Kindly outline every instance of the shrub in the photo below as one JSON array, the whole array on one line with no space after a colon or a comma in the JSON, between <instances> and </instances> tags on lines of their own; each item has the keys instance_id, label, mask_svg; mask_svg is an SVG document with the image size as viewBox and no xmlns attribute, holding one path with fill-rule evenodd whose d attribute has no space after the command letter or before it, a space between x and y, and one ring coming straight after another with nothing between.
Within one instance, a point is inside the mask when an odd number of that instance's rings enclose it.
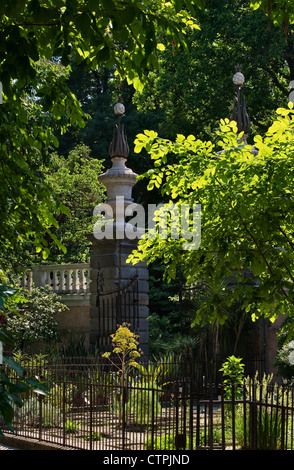
<instances>
[{"instance_id":1,"label":"shrub","mask_svg":"<svg viewBox=\"0 0 294 470\"><path fill-rule=\"evenodd\" d=\"M80 423L75 423L75 422L68 419L67 418L65 425L65 432L68 433L77 433L81 425Z\"/></svg>"},{"instance_id":2,"label":"shrub","mask_svg":"<svg viewBox=\"0 0 294 470\"><path fill-rule=\"evenodd\" d=\"M58 328L60 327L54 317L55 314L68 308L60 301L60 297L48 288L34 288L31 290L25 289L21 289L22 300L19 304L19 299L15 302L11 299L7 302L7 306L2 311L5 316L5 330L11 334L14 338L16 343L16 348L23 350L25 344L31 345L37 342L48 342L59 338Z\"/></svg>"},{"instance_id":3,"label":"shrub","mask_svg":"<svg viewBox=\"0 0 294 470\"><path fill-rule=\"evenodd\" d=\"M225 389L225 395L227 399L231 398L234 389L235 394L235 398L239 398L241 392L238 386L242 384L244 377L244 364L240 362L243 359L233 356L229 356L227 361L223 363L222 367L220 370L223 374L224 378L223 383L226 384Z\"/></svg>"}]
</instances>

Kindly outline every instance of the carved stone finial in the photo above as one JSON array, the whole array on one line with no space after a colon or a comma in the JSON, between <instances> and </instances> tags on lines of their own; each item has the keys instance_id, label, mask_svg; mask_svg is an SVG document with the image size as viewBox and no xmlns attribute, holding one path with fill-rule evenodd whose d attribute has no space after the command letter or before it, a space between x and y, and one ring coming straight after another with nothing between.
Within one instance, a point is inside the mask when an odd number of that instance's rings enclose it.
<instances>
[{"instance_id":1,"label":"carved stone finial","mask_svg":"<svg viewBox=\"0 0 294 470\"><path fill-rule=\"evenodd\" d=\"M240 65L236 67L236 72L233 78L233 82L237 88L237 96L234 103L234 107L232 115L232 120L236 121L239 133L244 132L243 140L246 141L247 136L250 130L250 125L251 127L249 116L247 112L245 99L241 91L241 89L245 81L244 75L242 74Z\"/></svg>"},{"instance_id":2,"label":"carved stone finial","mask_svg":"<svg viewBox=\"0 0 294 470\"><path fill-rule=\"evenodd\" d=\"M129 152L129 148L125 131L124 126L121 122L121 118L125 112L125 108L123 104L119 102L114 107L114 113L118 118L118 122L114 128L113 137L109 147L109 154L111 158L122 158L127 159Z\"/></svg>"},{"instance_id":3,"label":"carved stone finial","mask_svg":"<svg viewBox=\"0 0 294 470\"><path fill-rule=\"evenodd\" d=\"M117 197L124 197L124 205L133 204L132 189L136 182L138 175L129 168L126 167L126 161L128 156L129 150L126 134L124 130L124 126L121 121L125 111L124 105L119 101L114 107L114 113L117 117L118 121L114 128L113 137L109 147L109 154L113 165L104 173L98 176L99 181L106 187L107 193L107 198L106 202L113 208L113 214L116 215L116 201Z\"/></svg>"}]
</instances>

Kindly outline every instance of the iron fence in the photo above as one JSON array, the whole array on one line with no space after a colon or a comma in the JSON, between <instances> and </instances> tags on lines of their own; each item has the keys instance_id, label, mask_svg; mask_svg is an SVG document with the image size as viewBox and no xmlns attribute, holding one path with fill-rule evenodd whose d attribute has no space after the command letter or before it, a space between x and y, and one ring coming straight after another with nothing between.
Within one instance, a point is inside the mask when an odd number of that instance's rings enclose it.
<instances>
[{"instance_id":1,"label":"iron fence","mask_svg":"<svg viewBox=\"0 0 294 470\"><path fill-rule=\"evenodd\" d=\"M210 384L195 380L192 372L171 361L140 366L123 374L101 360L95 361L92 357L74 361L55 361L55 365L46 363L33 363L25 365L26 375L36 376L48 385L50 392L49 396L39 396L30 392L22 396L23 406L16 409L13 425L15 435L76 449L95 450L177 450L218 449L222 450L249 449L294 449L294 423L293 419L294 403L293 388L272 383L266 376L259 380L247 378L242 385L222 385Z\"/></svg>"}]
</instances>

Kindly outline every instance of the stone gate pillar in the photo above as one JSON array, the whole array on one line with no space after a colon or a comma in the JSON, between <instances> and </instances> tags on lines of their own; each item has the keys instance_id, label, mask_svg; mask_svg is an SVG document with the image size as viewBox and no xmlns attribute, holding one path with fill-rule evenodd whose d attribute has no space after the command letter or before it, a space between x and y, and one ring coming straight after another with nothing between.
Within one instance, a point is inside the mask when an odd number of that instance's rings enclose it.
<instances>
[{"instance_id":1,"label":"stone gate pillar","mask_svg":"<svg viewBox=\"0 0 294 470\"><path fill-rule=\"evenodd\" d=\"M91 237L92 243L92 251L90 263L91 271L90 320L90 345L94 347L98 345L102 336L105 336L105 328L108 328L107 335L114 333L110 326L109 315L116 315L116 306L111 309L101 309L97 303L104 298L100 295L117 291L129 283L135 276L137 280L136 305L139 320L137 332L139 336L139 342L144 355L148 356L148 328L149 278L148 269L145 263L141 263L134 266L126 263L127 258L136 246L141 232L137 227L131 227L132 237L128 236L127 226L129 226L125 216L126 207L135 211L135 205L132 196L132 188L136 183L137 175L130 169L126 167L126 163L129 151L126 135L121 120L124 114L124 106L119 102L113 109L119 120L115 127L112 141L109 148L109 153L112 163L112 167L98 177L100 182L107 188L107 198L104 204L97 206L94 215L103 214L103 218L97 221ZM100 225L102 220L104 224Z\"/></svg>"}]
</instances>

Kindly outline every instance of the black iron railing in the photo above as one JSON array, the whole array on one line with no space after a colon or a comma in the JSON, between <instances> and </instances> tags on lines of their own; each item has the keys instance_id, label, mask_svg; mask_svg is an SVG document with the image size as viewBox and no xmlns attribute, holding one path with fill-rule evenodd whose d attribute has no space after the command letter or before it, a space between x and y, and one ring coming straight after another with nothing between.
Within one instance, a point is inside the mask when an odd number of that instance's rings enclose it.
<instances>
[{"instance_id":1,"label":"black iron railing","mask_svg":"<svg viewBox=\"0 0 294 470\"><path fill-rule=\"evenodd\" d=\"M98 308L98 329L97 346L100 351L107 350L111 342L110 335L116 330L118 325L123 323L127 323L131 325L132 331L137 331L139 326L138 303L138 281L137 277L132 278L124 285L119 287L113 291L107 292L98 292L97 296L96 305Z\"/></svg>"},{"instance_id":2,"label":"black iron railing","mask_svg":"<svg viewBox=\"0 0 294 470\"><path fill-rule=\"evenodd\" d=\"M71 448L94 450L173 450L220 449L224 450L247 449L294 449L294 388L273 383L267 376L260 381L247 378L244 383L230 387L200 382L194 376L182 373L181 364L170 361L147 365L131 370L126 374L119 374L105 362L91 358L85 358L78 361L55 361L55 364L36 364L24 365L27 376L41 376L43 381L48 384L50 395L42 397L32 393L22 396L23 406L15 409L14 431L16 435Z\"/></svg>"}]
</instances>

